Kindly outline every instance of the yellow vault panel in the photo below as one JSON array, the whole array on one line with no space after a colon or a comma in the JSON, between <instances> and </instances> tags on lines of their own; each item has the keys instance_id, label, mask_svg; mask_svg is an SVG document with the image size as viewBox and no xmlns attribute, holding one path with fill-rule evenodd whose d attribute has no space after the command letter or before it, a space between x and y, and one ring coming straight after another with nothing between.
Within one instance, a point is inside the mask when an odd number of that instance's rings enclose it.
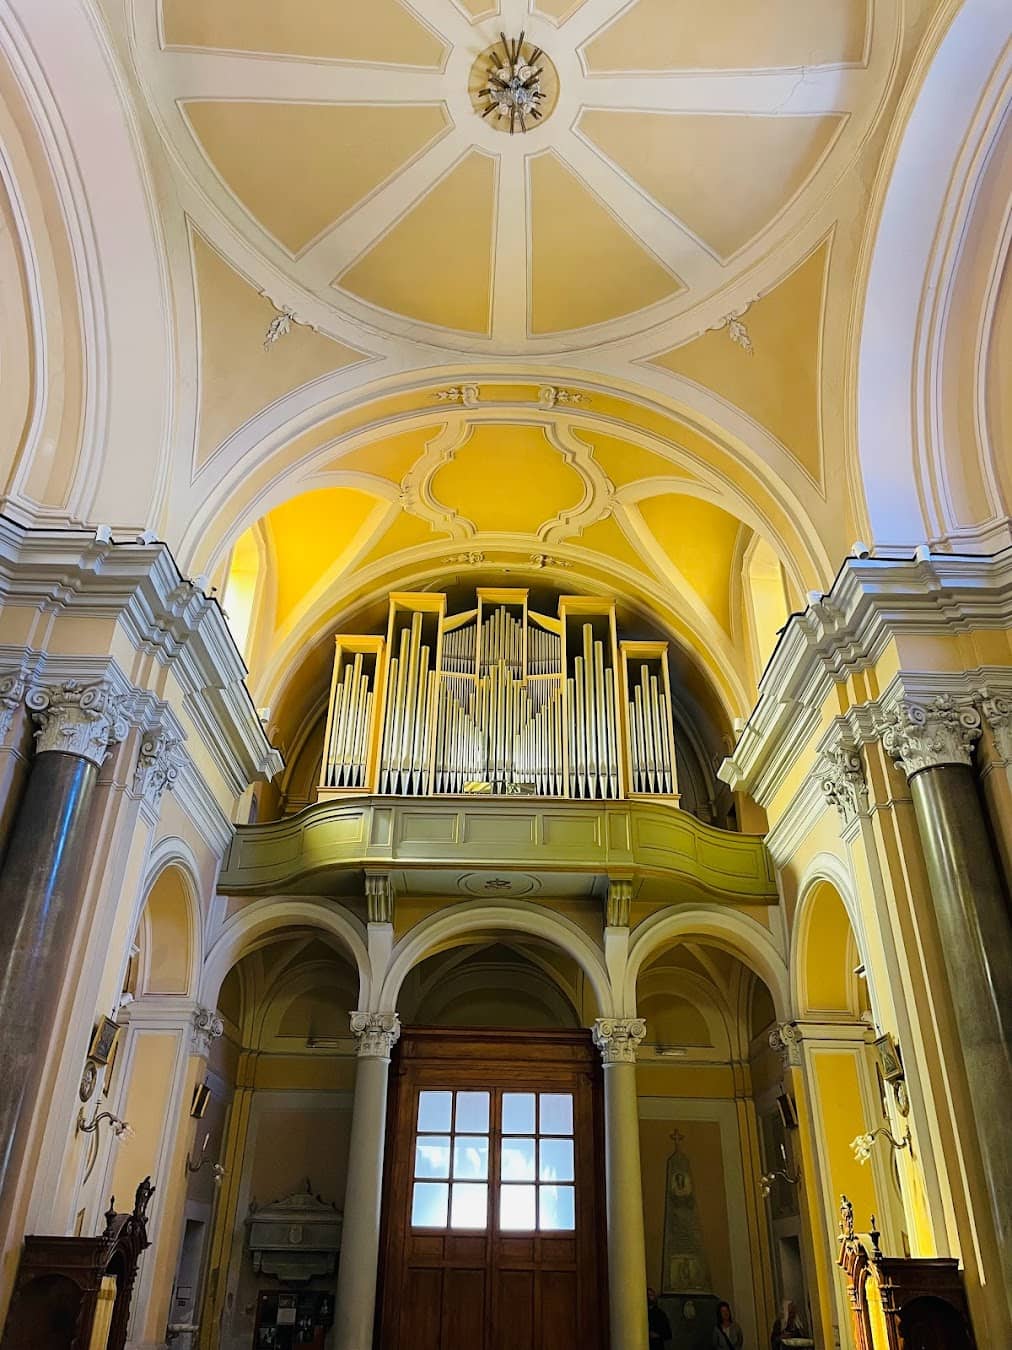
<instances>
[{"instance_id":1,"label":"yellow vault panel","mask_svg":"<svg viewBox=\"0 0 1012 1350\"><path fill-rule=\"evenodd\" d=\"M365 359L365 354L295 323L284 339L265 351L260 342L276 312L273 305L242 278L198 233L191 233L197 287L200 322L200 406L196 468L200 469L214 449L229 435L260 410L288 392L327 373ZM245 353L243 360L236 360L239 350Z\"/></svg>"},{"instance_id":2,"label":"yellow vault panel","mask_svg":"<svg viewBox=\"0 0 1012 1350\"><path fill-rule=\"evenodd\" d=\"M386 478L391 482L399 484L415 462L420 458L429 443L439 431L439 427L430 426L384 437L334 459L325 467L330 470L363 472Z\"/></svg>"},{"instance_id":3,"label":"yellow vault panel","mask_svg":"<svg viewBox=\"0 0 1012 1350\"><path fill-rule=\"evenodd\" d=\"M451 124L443 104L368 105L264 102L227 100L193 101L182 105L197 140L225 184L245 209L290 252L296 254L441 136Z\"/></svg>"},{"instance_id":4,"label":"yellow vault panel","mask_svg":"<svg viewBox=\"0 0 1012 1350\"><path fill-rule=\"evenodd\" d=\"M645 523L664 552L726 631L731 632L730 597L730 571L741 522L723 509L703 500L681 494L667 494L642 501L639 505Z\"/></svg>"},{"instance_id":5,"label":"yellow vault panel","mask_svg":"<svg viewBox=\"0 0 1012 1350\"><path fill-rule=\"evenodd\" d=\"M751 355L731 343L726 330L711 331L654 359L654 364L690 379L735 404L776 435L815 481L821 484L820 374L823 300L830 250L828 240L813 251L785 280L751 306L744 318L753 347Z\"/></svg>"},{"instance_id":6,"label":"yellow vault panel","mask_svg":"<svg viewBox=\"0 0 1012 1350\"><path fill-rule=\"evenodd\" d=\"M559 332L601 323L644 309L683 290L682 282L668 270L552 151L533 158L529 164L532 255L531 325L534 335Z\"/></svg>"},{"instance_id":7,"label":"yellow vault panel","mask_svg":"<svg viewBox=\"0 0 1012 1350\"><path fill-rule=\"evenodd\" d=\"M280 628L293 611L316 586L361 531L377 504L377 499L369 494L351 488L324 488L305 493L273 509L267 517L277 561L276 580L276 627Z\"/></svg>"},{"instance_id":8,"label":"yellow vault panel","mask_svg":"<svg viewBox=\"0 0 1012 1350\"><path fill-rule=\"evenodd\" d=\"M860 61L863 55L867 17L865 0L770 0L760 6L753 0L725 0L718 6L703 0L640 0L589 41L583 51L590 71L742 70Z\"/></svg>"},{"instance_id":9,"label":"yellow vault panel","mask_svg":"<svg viewBox=\"0 0 1012 1350\"><path fill-rule=\"evenodd\" d=\"M441 66L447 48L431 29L422 24L399 0L371 0L367 6L354 6L348 3L310 4L300 0L185 0L161 0L165 45L199 47L310 57L314 59L380 63L433 68Z\"/></svg>"},{"instance_id":10,"label":"yellow vault panel","mask_svg":"<svg viewBox=\"0 0 1012 1350\"><path fill-rule=\"evenodd\" d=\"M845 124L845 116L784 116L693 115L636 111L588 109L581 114L578 127L602 152L713 251L725 258L734 254L771 223L816 170Z\"/></svg>"},{"instance_id":11,"label":"yellow vault panel","mask_svg":"<svg viewBox=\"0 0 1012 1350\"><path fill-rule=\"evenodd\" d=\"M574 509L584 497L584 485L580 476L548 442L542 427L485 424L476 426L466 444L433 476L432 494L442 504L475 523L479 531L535 534L540 526L556 517L560 511Z\"/></svg>"},{"instance_id":12,"label":"yellow vault panel","mask_svg":"<svg viewBox=\"0 0 1012 1350\"><path fill-rule=\"evenodd\" d=\"M483 335L491 330L491 283L494 243L496 160L472 150L408 212L382 239L335 280L335 284L378 308L441 327Z\"/></svg>"},{"instance_id":13,"label":"yellow vault panel","mask_svg":"<svg viewBox=\"0 0 1012 1350\"><path fill-rule=\"evenodd\" d=\"M620 487L640 480L658 477L678 477L691 479L695 476L658 454L602 432L582 430L574 433L578 439L592 447L594 458L615 486Z\"/></svg>"}]
</instances>

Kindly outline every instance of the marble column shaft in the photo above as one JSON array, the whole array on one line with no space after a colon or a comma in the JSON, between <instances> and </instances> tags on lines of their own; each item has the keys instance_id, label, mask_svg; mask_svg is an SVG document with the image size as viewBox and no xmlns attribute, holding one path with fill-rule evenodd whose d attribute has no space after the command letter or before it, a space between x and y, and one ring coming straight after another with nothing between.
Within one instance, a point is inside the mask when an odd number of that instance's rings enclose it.
<instances>
[{"instance_id":1,"label":"marble column shaft","mask_svg":"<svg viewBox=\"0 0 1012 1350\"><path fill-rule=\"evenodd\" d=\"M605 1172L611 1350L648 1350L646 1261L640 1152L638 1097L636 1079L636 1047L645 1035L645 1021L635 1019L601 1019L594 1025L594 1040L601 1052L604 1068Z\"/></svg>"},{"instance_id":2,"label":"marble column shaft","mask_svg":"<svg viewBox=\"0 0 1012 1350\"><path fill-rule=\"evenodd\" d=\"M334 1350L372 1350L377 1286L390 1054L399 1034L398 1015L354 1013L350 1025L359 1042L337 1290L334 1335Z\"/></svg>"},{"instance_id":3,"label":"marble column shaft","mask_svg":"<svg viewBox=\"0 0 1012 1350\"><path fill-rule=\"evenodd\" d=\"M934 907L974 1109L978 1137L1001 1251L1005 1252L1006 1276L1012 1290L1012 1148L1009 1143L1009 1112L1012 1105L1012 921L971 767L952 764L926 768L911 777L911 792L921 836Z\"/></svg>"},{"instance_id":4,"label":"marble column shaft","mask_svg":"<svg viewBox=\"0 0 1012 1350\"><path fill-rule=\"evenodd\" d=\"M78 907L87 873L86 836L88 807L97 776L96 764L73 754L49 752L35 759L13 828L0 880L0 1085L0 1189L2 1193L24 1103L40 1072L39 1049L45 1045L60 998Z\"/></svg>"}]
</instances>

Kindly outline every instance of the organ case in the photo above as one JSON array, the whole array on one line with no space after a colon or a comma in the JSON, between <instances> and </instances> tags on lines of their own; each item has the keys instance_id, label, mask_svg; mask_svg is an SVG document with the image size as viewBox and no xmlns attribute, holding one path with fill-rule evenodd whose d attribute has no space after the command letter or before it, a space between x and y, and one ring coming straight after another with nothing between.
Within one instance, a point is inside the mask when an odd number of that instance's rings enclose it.
<instances>
[{"instance_id":1,"label":"organ case","mask_svg":"<svg viewBox=\"0 0 1012 1350\"><path fill-rule=\"evenodd\" d=\"M387 636L337 636L318 797L370 794L407 796L497 794L614 801L630 795L678 799L667 644L619 641L614 602L590 597L562 596L555 617L530 610L526 589L478 588L472 609L448 616L445 594L401 593L391 594Z\"/></svg>"}]
</instances>

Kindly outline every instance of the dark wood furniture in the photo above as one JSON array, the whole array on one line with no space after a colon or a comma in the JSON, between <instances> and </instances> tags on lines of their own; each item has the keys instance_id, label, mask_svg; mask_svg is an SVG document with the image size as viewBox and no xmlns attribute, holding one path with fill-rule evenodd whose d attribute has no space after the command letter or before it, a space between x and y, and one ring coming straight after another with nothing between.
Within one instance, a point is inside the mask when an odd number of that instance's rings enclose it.
<instances>
[{"instance_id":1,"label":"dark wood furniture","mask_svg":"<svg viewBox=\"0 0 1012 1350\"><path fill-rule=\"evenodd\" d=\"M589 1033L405 1029L395 1055L389 1121L380 1300L381 1330L376 1343L386 1350L556 1350L569 1345L601 1350L607 1345L606 1268L603 1203L602 1069ZM421 1092L488 1093L488 1222L472 1231L454 1229L451 1223L412 1226L412 1203ZM575 1169L571 1196L575 1211L572 1227L551 1231L535 1223L504 1231L500 1219L509 1157L515 1170L517 1151L504 1143L504 1094L558 1094L572 1096ZM540 1151L540 1123L533 1133Z\"/></svg>"},{"instance_id":2,"label":"dark wood furniture","mask_svg":"<svg viewBox=\"0 0 1012 1350\"><path fill-rule=\"evenodd\" d=\"M854 1229L853 1205L843 1196L839 1264L847 1277L857 1350L874 1350L867 1285L870 1279L877 1284L888 1336L888 1350L977 1350L962 1277L956 1258L886 1257L881 1250L873 1216L868 1236L871 1252Z\"/></svg>"},{"instance_id":3,"label":"dark wood furniture","mask_svg":"<svg viewBox=\"0 0 1012 1350\"><path fill-rule=\"evenodd\" d=\"M95 1237L26 1236L2 1345L4 1350L90 1350L105 1278L115 1279L115 1296L110 1324L103 1350L123 1350L127 1334L131 1299L140 1255L147 1248L147 1208L154 1190L148 1177L138 1186L132 1213L117 1213L112 1199L103 1234Z\"/></svg>"}]
</instances>

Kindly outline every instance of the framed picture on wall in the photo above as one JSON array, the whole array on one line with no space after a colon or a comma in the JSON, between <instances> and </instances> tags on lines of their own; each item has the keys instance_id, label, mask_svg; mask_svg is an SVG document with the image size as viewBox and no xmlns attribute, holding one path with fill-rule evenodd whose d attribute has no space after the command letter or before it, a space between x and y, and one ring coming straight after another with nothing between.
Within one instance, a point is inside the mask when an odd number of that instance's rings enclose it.
<instances>
[{"instance_id":1,"label":"framed picture on wall","mask_svg":"<svg viewBox=\"0 0 1012 1350\"><path fill-rule=\"evenodd\" d=\"M898 1046L890 1034L886 1033L875 1040L874 1045L878 1058L878 1062L882 1075L886 1082L895 1082L903 1078L904 1074Z\"/></svg>"},{"instance_id":2,"label":"framed picture on wall","mask_svg":"<svg viewBox=\"0 0 1012 1350\"><path fill-rule=\"evenodd\" d=\"M88 1051L88 1058L99 1064L104 1065L108 1064L112 1057L120 1030L119 1024L107 1017L103 1016L96 1026L91 1044Z\"/></svg>"}]
</instances>

